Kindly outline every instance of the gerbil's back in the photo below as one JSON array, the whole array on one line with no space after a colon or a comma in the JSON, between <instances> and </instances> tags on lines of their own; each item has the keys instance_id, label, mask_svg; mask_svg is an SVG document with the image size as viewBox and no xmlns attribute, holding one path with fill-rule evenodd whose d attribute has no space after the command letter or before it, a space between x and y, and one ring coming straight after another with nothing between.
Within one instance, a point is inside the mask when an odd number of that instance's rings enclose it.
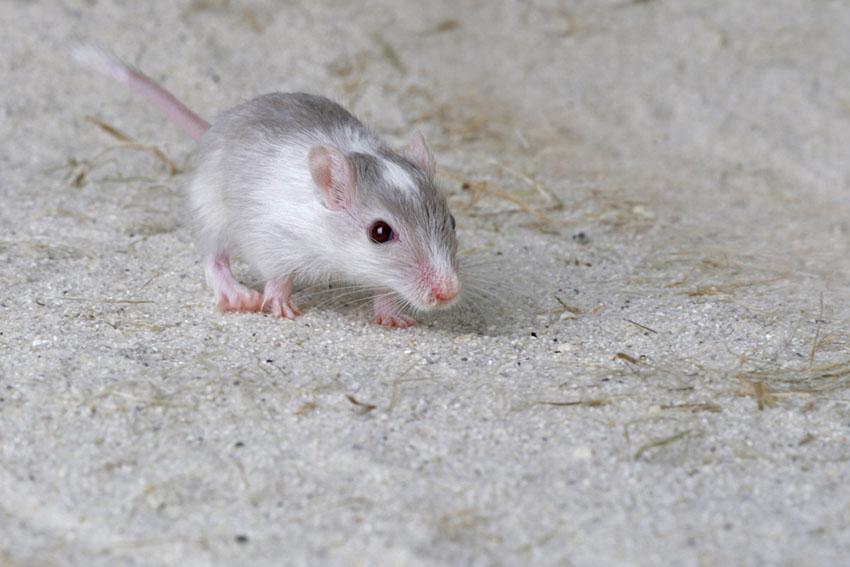
<instances>
[{"instance_id":1,"label":"gerbil's back","mask_svg":"<svg viewBox=\"0 0 850 567\"><path fill-rule=\"evenodd\" d=\"M381 146L380 140L355 117L341 106L322 96L304 93L272 93L259 96L224 113L215 121L207 138L213 143L236 144L245 147L287 144L291 143L309 148L321 144L332 144L344 152L353 151L374 150Z\"/></svg>"}]
</instances>

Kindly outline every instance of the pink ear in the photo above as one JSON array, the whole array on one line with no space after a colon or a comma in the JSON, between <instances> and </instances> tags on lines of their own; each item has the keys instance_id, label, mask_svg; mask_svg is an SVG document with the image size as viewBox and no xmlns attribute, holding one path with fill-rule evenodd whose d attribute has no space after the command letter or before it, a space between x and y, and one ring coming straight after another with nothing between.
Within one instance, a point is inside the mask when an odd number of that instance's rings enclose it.
<instances>
[{"instance_id":1,"label":"pink ear","mask_svg":"<svg viewBox=\"0 0 850 567\"><path fill-rule=\"evenodd\" d=\"M435 160L427 146L423 137L420 132L416 132L409 147L405 152L405 157L415 165L419 167L426 172L429 177L433 177L436 170Z\"/></svg>"},{"instance_id":2,"label":"pink ear","mask_svg":"<svg viewBox=\"0 0 850 567\"><path fill-rule=\"evenodd\" d=\"M309 165L312 177L322 194L326 206L330 209L336 211L341 211L349 209L354 200L355 184L353 172L349 162L342 152L331 146L316 146L309 151Z\"/></svg>"}]
</instances>

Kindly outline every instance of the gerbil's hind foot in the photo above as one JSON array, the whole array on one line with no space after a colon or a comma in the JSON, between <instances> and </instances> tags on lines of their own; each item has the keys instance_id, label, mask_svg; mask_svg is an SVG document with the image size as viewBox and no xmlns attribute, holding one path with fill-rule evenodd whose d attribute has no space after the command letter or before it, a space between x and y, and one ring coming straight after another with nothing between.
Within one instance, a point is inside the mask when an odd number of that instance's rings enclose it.
<instances>
[{"instance_id":1,"label":"gerbil's hind foot","mask_svg":"<svg viewBox=\"0 0 850 567\"><path fill-rule=\"evenodd\" d=\"M406 328L417 325L417 321L410 317L401 313L395 301L392 293L384 292L376 292L374 300L374 305L375 315L374 320L377 324L387 327Z\"/></svg>"},{"instance_id":2,"label":"gerbil's hind foot","mask_svg":"<svg viewBox=\"0 0 850 567\"><path fill-rule=\"evenodd\" d=\"M251 312L257 312L263 310L263 295L257 291L238 283L233 276L230 267L228 255L218 254L215 258L207 263L206 270L206 278L216 297L218 309L222 311Z\"/></svg>"},{"instance_id":3,"label":"gerbil's hind foot","mask_svg":"<svg viewBox=\"0 0 850 567\"><path fill-rule=\"evenodd\" d=\"M275 317L282 318L294 319L301 314L300 310L291 299L293 284L292 277L288 276L282 278L269 280L266 284L264 290L264 305L268 306L270 314Z\"/></svg>"}]
</instances>

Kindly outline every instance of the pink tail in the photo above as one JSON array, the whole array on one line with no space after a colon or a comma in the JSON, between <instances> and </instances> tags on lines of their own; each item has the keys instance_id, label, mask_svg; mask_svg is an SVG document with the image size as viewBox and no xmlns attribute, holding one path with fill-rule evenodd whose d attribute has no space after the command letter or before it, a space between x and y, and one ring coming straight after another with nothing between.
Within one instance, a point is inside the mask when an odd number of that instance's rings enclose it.
<instances>
[{"instance_id":1,"label":"pink tail","mask_svg":"<svg viewBox=\"0 0 850 567\"><path fill-rule=\"evenodd\" d=\"M127 86L140 95L174 122L185 132L195 140L199 142L210 126L207 122L194 113L169 92L139 71L127 64L118 57L107 51L93 46L83 45L74 49L73 56L78 62Z\"/></svg>"}]
</instances>

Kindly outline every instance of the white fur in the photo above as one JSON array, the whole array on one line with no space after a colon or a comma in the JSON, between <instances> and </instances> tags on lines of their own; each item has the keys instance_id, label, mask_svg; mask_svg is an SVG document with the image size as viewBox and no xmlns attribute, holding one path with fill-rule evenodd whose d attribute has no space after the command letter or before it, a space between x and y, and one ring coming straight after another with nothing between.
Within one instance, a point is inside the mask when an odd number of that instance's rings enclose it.
<instances>
[{"instance_id":1,"label":"white fur","mask_svg":"<svg viewBox=\"0 0 850 567\"><path fill-rule=\"evenodd\" d=\"M409 173L396 163L384 160L382 162L386 181L392 185L410 193L416 191L415 184Z\"/></svg>"},{"instance_id":2,"label":"white fur","mask_svg":"<svg viewBox=\"0 0 850 567\"><path fill-rule=\"evenodd\" d=\"M91 45L77 45L72 50L72 56L76 62L120 83L127 84L132 71L131 67L118 57L111 53L101 48Z\"/></svg>"}]
</instances>

